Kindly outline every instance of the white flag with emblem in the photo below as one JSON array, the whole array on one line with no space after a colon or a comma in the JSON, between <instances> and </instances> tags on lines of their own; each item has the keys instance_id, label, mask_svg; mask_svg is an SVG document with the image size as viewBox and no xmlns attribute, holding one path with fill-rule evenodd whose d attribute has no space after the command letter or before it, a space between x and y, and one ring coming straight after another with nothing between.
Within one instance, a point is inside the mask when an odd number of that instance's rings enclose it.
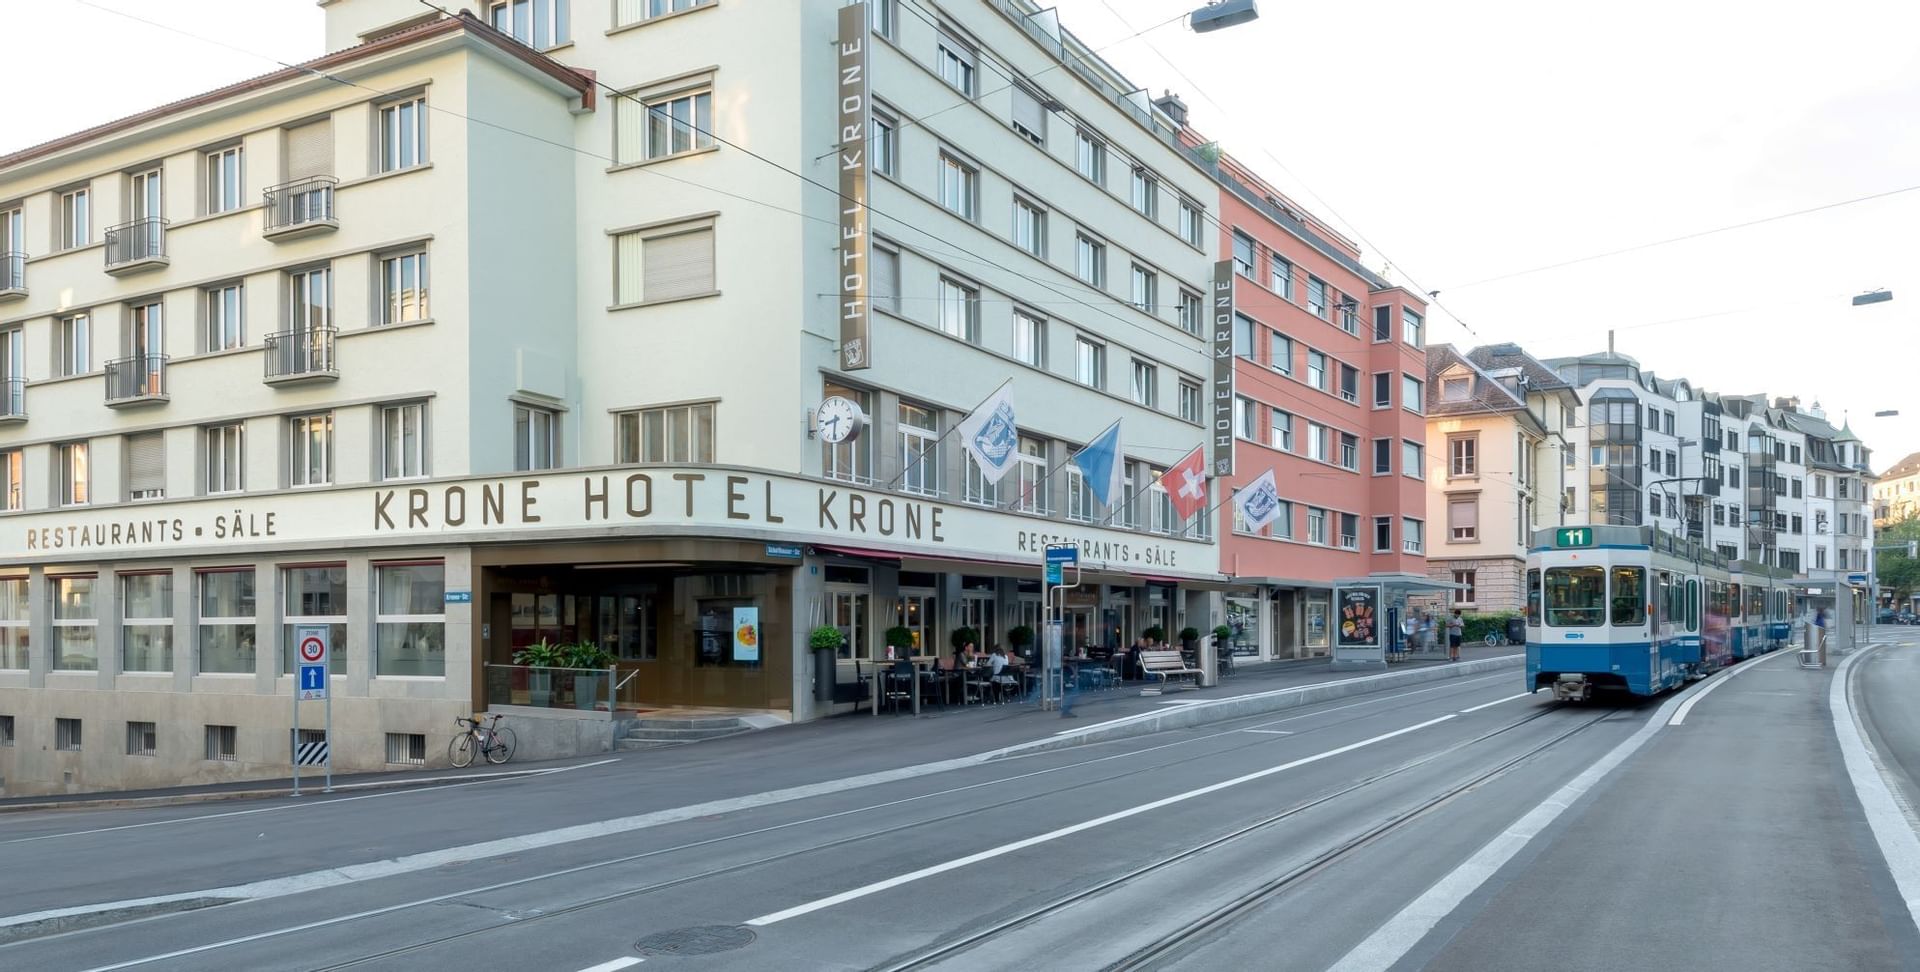
<instances>
[{"instance_id":1,"label":"white flag with emblem","mask_svg":"<svg viewBox=\"0 0 1920 972\"><path fill-rule=\"evenodd\" d=\"M1018 437L1009 379L958 424L956 431L963 446L972 457L988 481L996 484L1016 465Z\"/></svg>"},{"instance_id":2,"label":"white flag with emblem","mask_svg":"<svg viewBox=\"0 0 1920 972\"><path fill-rule=\"evenodd\" d=\"M1258 478L1238 491L1232 498L1236 507L1250 530L1257 531L1265 527L1278 518L1282 508L1274 471L1270 468Z\"/></svg>"}]
</instances>

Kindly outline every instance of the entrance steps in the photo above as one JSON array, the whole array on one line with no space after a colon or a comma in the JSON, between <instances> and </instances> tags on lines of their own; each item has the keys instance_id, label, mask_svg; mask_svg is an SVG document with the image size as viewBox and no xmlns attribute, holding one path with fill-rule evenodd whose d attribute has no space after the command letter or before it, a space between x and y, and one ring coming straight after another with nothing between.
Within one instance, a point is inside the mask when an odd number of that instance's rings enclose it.
<instances>
[{"instance_id":1,"label":"entrance steps","mask_svg":"<svg viewBox=\"0 0 1920 972\"><path fill-rule=\"evenodd\" d=\"M640 718L627 723L626 732L616 740L619 750L635 750L675 746L752 731L757 728L741 718L716 716L712 717L670 718Z\"/></svg>"}]
</instances>

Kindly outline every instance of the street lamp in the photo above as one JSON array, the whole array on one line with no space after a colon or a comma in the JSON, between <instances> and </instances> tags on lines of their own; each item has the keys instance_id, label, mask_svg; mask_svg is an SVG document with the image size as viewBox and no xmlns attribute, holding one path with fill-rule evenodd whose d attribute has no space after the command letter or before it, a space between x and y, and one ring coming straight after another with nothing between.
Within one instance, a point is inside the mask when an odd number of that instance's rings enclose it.
<instances>
[{"instance_id":1,"label":"street lamp","mask_svg":"<svg viewBox=\"0 0 1920 972\"><path fill-rule=\"evenodd\" d=\"M1236 26L1257 19L1258 15L1256 0L1215 0L1204 7L1190 12L1189 21L1191 29L1197 33L1209 32Z\"/></svg>"}]
</instances>

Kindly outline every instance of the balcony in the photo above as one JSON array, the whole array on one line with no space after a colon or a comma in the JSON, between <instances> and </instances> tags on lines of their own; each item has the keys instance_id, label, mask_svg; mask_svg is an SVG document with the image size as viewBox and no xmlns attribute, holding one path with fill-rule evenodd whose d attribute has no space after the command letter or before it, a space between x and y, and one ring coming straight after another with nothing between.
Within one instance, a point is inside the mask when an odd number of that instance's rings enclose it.
<instances>
[{"instance_id":1,"label":"balcony","mask_svg":"<svg viewBox=\"0 0 1920 972\"><path fill-rule=\"evenodd\" d=\"M0 377L0 424L10 424L24 422L27 417L24 402L25 378L20 375L10 377Z\"/></svg>"},{"instance_id":2,"label":"balcony","mask_svg":"<svg viewBox=\"0 0 1920 972\"><path fill-rule=\"evenodd\" d=\"M25 273L26 253L18 251L0 251L0 302L22 299L28 295Z\"/></svg>"},{"instance_id":3,"label":"balcony","mask_svg":"<svg viewBox=\"0 0 1920 972\"><path fill-rule=\"evenodd\" d=\"M336 329L328 326L284 331L267 335L265 342L265 383L271 385L287 385L311 382L337 380L339 376L335 360Z\"/></svg>"},{"instance_id":4,"label":"balcony","mask_svg":"<svg viewBox=\"0 0 1920 972\"><path fill-rule=\"evenodd\" d=\"M315 176L266 189L264 195L265 226L263 235L267 240L286 241L336 230L338 225L334 207L335 190L338 180L330 176Z\"/></svg>"},{"instance_id":5,"label":"balcony","mask_svg":"<svg viewBox=\"0 0 1920 972\"><path fill-rule=\"evenodd\" d=\"M105 271L112 276L121 276L164 268L169 265L165 244L168 220L156 217L150 217L108 228L104 233Z\"/></svg>"},{"instance_id":6,"label":"balcony","mask_svg":"<svg viewBox=\"0 0 1920 972\"><path fill-rule=\"evenodd\" d=\"M143 354L107 361L105 368L106 390L106 405L116 408L163 403L169 399L166 383L168 356L160 354Z\"/></svg>"}]
</instances>

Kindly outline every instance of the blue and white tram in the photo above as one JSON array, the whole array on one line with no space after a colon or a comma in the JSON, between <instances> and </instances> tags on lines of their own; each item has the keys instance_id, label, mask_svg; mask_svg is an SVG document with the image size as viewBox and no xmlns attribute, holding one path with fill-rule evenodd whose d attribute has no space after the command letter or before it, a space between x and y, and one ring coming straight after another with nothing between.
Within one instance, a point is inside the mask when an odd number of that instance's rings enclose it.
<instances>
[{"instance_id":1,"label":"blue and white tram","mask_svg":"<svg viewBox=\"0 0 1920 972\"><path fill-rule=\"evenodd\" d=\"M1536 531L1527 559L1527 686L1530 691L1552 688L1556 699L1589 699L1595 691L1616 691L1651 697L1732 662L1729 620L1732 584L1726 561L1714 551L1650 527L1578 526Z\"/></svg>"},{"instance_id":2,"label":"blue and white tram","mask_svg":"<svg viewBox=\"0 0 1920 972\"><path fill-rule=\"evenodd\" d=\"M1758 656L1783 646L1787 639L1787 606L1792 572L1749 561L1738 561L1730 566L1733 587L1730 598L1729 624L1732 636L1732 654L1735 661Z\"/></svg>"}]
</instances>

